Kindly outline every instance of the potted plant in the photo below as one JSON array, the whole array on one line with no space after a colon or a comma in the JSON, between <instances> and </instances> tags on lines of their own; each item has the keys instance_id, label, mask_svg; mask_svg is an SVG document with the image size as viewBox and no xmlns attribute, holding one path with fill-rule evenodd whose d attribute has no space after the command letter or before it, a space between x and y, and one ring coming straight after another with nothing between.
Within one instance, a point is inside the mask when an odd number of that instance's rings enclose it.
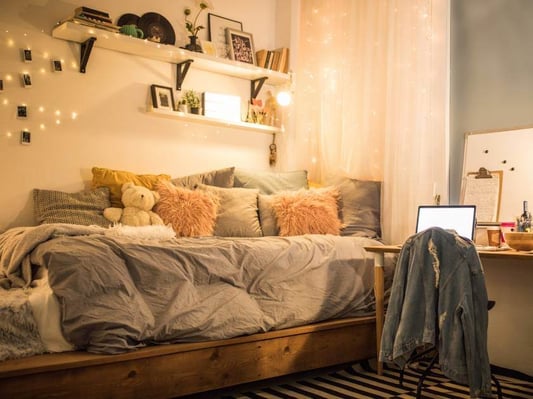
<instances>
[{"instance_id":1,"label":"potted plant","mask_svg":"<svg viewBox=\"0 0 533 399\"><path fill-rule=\"evenodd\" d=\"M198 93L193 90L188 90L183 94L183 99L187 105L190 110L191 113L195 114L199 114L200 104L200 98L198 94Z\"/></svg>"}]
</instances>

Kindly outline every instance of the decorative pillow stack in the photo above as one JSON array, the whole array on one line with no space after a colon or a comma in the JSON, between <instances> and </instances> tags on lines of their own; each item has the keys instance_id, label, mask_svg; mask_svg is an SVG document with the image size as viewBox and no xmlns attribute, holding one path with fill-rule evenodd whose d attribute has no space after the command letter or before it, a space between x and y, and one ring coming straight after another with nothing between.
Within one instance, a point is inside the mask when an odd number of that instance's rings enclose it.
<instances>
[{"instance_id":1,"label":"decorative pillow stack","mask_svg":"<svg viewBox=\"0 0 533 399\"><path fill-rule=\"evenodd\" d=\"M121 185L129 181L158 191L161 200L152 209L176 232L177 237L197 237L204 236L241 237L286 236L308 234L328 234L377 238L381 236L380 211L381 183L341 177L328 181L325 188L309 188L306 171L275 172L243 170L232 167L171 179L168 174L146 174L140 175L130 172L94 167L92 171L94 189L75 193L35 189L33 193L35 217L38 223L68 223L108 227L110 223L103 215L103 209L112 206L121 206Z\"/></svg>"}]
</instances>

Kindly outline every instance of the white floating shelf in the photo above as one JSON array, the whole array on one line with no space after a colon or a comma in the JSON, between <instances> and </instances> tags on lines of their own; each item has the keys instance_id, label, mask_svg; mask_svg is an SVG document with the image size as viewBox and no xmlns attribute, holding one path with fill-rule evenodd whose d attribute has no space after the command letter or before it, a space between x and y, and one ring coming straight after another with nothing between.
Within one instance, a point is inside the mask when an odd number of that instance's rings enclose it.
<instances>
[{"instance_id":1,"label":"white floating shelf","mask_svg":"<svg viewBox=\"0 0 533 399\"><path fill-rule=\"evenodd\" d=\"M237 121L229 121L221 119L208 117L194 114L175 111L172 111L149 107L147 111L150 115L193 123L230 128L235 128L251 130L257 132L272 134L275 133L282 133L283 129L277 127L266 125L245 122Z\"/></svg>"},{"instance_id":2,"label":"white floating shelf","mask_svg":"<svg viewBox=\"0 0 533 399\"><path fill-rule=\"evenodd\" d=\"M188 51L173 45L162 44L143 39L136 38L103 29L87 26L76 22L68 21L55 26L51 33L53 37L79 43L83 43L91 38L95 38L94 47L102 48L176 64L189 60L193 60L190 67L235 77L250 80L268 77L266 83L270 85L281 85L291 82L288 74L270 70L241 62L220 58L201 53Z\"/></svg>"}]
</instances>

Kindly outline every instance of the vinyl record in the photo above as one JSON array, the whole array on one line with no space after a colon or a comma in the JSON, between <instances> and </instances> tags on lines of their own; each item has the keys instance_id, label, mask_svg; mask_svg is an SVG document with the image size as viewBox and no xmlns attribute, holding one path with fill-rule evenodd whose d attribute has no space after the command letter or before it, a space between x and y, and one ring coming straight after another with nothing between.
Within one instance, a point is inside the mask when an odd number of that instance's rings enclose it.
<instances>
[{"instance_id":1,"label":"vinyl record","mask_svg":"<svg viewBox=\"0 0 533 399\"><path fill-rule=\"evenodd\" d=\"M137 25L138 25L140 17L137 15L129 13L126 13L121 16L118 20L116 24L117 26L132 25L130 24Z\"/></svg>"},{"instance_id":2,"label":"vinyl record","mask_svg":"<svg viewBox=\"0 0 533 399\"><path fill-rule=\"evenodd\" d=\"M161 15L153 12L149 12L142 15L138 22L138 27L144 32L144 37L149 40L165 44L175 44L175 33L169 21Z\"/></svg>"}]
</instances>

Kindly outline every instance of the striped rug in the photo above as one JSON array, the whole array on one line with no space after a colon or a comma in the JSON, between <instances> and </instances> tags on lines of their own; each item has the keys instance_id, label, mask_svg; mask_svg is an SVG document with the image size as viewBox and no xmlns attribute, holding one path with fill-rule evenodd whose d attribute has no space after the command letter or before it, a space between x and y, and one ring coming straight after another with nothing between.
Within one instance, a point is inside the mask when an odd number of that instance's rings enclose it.
<instances>
[{"instance_id":1,"label":"striped rug","mask_svg":"<svg viewBox=\"0 0 533 399\"><path fill-rule=\"evenodd\" d=\"M404 376L404 387L399 386L399 370L387 368L382 376L378 376L367 364L357 364L338 369L330 369L318 374L308 373L270 380L267 385L250 384L231 390L212 392L203 397L226 399L295 399L312 398L316 399L343 398L347 399L358 398L379 398L400 399L415 398L416 388L418 382L419 374L413 371L407 371ZM465 399L469 398L468 387L456 384L452 382L442 375L438 369L434 369L426 379L423 391L423 398L453 399L458 398ZM531 377L504 369L498 369L495 374L501 385L504 398L533 398L533 381ZM493 393L497 392L493 384Z\"/></svg>"}]
</instances>

